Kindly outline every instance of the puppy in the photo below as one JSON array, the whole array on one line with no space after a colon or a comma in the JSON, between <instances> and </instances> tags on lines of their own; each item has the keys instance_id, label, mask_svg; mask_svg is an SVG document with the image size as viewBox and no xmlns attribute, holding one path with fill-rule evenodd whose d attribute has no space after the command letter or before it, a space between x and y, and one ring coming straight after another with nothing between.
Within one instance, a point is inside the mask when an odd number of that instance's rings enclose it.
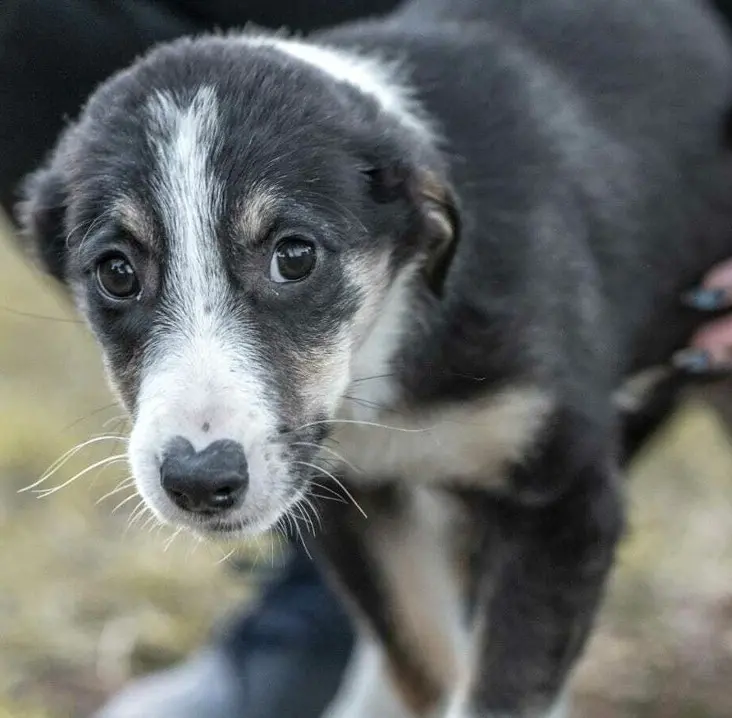
<instances>
[{"instance_id":1,"label":"puppy","mask_svg":"<svg viewBox=\"0 0 732 718\"><path fill-rule=\"evenodd\" d=\"M677 305L677 296L716 261L732 255L732 156L722 133L732 92L732 50L703 3L692 0L451 0L416 0L390 16L332 29L305 40L255 31L182 40L160 47L99 87L26 188L20 215L27 239L47 271L65 284L99 341L112 384L135 421L128 454L139 492L160 519L210 537L259 533L313 508L323 521L314 545L363 627L352 671L330 711L331 718L436 715L452 718L545 718L563 715L566 681L585 644L623 528L622 473L624 417L613 399L627 378L663 362L688 338L696 320ZM326 500L335 491L351 505Z\"/></svg>"}]
</instances>

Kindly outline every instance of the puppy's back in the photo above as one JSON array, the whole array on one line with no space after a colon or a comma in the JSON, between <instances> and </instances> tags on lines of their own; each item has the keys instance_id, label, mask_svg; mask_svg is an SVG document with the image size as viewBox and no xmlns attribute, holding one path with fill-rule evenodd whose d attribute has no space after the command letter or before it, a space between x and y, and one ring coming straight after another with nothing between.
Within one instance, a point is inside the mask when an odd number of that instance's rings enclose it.
<instances>
[{"instance_id":1,"label":"puppy's back","mask_svg":"<svg viewBox=\"0 0 732 718\"><path fill-rule=\"evenodd\" d=\"M464 247L484 273L483 290L491 285L526 294L526 282L561 289L562 321L583 323L572 306L579 299L568 287L593 281L604 302L600 320L605 329L615 328L630 370L662 360L687 337L695 317L678 314L677 295L714 262L732 253L732 156L724 145L723 124L732 100L732 49L717 17L705 3L698 0L540 0L510 3L499 0L414 0L385 22L367 23L326 33L326 38L402 58L419 96L444 132L468 226L477 228ZM513 278L514 289L491 281L491 265ZM534 315L545 308L546 294L536 291ZM555 236L547 238L548 214L558 220ZM529 214L545 226L532 226ZM506 217L513 226L505 232Z\"/></svg>"}]
</instances>

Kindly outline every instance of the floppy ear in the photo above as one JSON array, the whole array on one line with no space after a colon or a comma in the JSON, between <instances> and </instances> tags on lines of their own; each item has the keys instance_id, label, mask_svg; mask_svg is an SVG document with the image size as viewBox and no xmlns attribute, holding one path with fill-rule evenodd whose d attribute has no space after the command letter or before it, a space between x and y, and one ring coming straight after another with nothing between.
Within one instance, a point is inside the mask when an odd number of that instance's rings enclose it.
<instances>
[{"instance_id":1,"label":"floppy ear","mask_svg":"<svg viewBox=\"0 0 732 718\"><path fill-rule=\"evenodd\" d=\"M16 208L16 217L20 227L20 240L23 250L33 258L44 271L63 283L65 279L66 257L67 253L65 223L67 196L63 177L52 165L41 169L28 177L22 188L22 198Z\"/></svg>"},{"instance_id":2,"label":"floppy ear","mask_svg":"<svg viewBox=\"0 0 732 718\"><path fill-rule=\"evenodd\" d=\"M431 171L420 171L417 180L417 201L424 219L425 229L429 240L427 261L425 268L428 284L434 293L440 296L443 291L445 280L456 251L461 229L460 215L456 197L451 186Z\"/></svg>"},{"instance_id":3,"label":"floppy ear","mask_svg":"<svg viewBox=\"0 0 732 718\"><path fill-rule=\"evenodd\" d=\"M389 165L387 169L368 170L373 196L380 202L389 202L406 195L409 201L416 206L419 222L417 229L420 244L426 248L427 256L424 269L428 286L439 297L442 293L446 276L455 253L460 234L460 215L455 195L448 181L443 179L434 171L425 169L413 170L401 165Z\"/></svg>"}]
</instances>

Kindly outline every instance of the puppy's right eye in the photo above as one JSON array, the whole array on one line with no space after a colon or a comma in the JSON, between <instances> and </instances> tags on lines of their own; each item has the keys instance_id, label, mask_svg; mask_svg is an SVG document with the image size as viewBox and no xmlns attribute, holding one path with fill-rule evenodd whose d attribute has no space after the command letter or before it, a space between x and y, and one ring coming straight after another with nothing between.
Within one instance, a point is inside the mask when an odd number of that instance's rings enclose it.
<instances>
[{"instance_id":1,"label":"puppy's right eye","mask_svg":"<svg viewBox=\"0 0 732 718\"><path fill-rule=\"evenodd\" d=\"M273 254L270 267L270 276L273 281L279 283L295 282L303 279L311 273L315 265L316 252L314 244L307 240L295 236L282 239L277 245Z\"/></svg>"},{"instance_id":2,"label":"puppy's right eye","mask_svg":"<svg viewBox=\"0 0 732 718\"><path fill-rule=\"evenodd\" d=\"M102 293L108 297L117 300L122 300L135 298L140 294L141 286L134 269L129 260L122 253L106 256L97 266L96 273L97 282Z\"/></svg>"}]
</instances>

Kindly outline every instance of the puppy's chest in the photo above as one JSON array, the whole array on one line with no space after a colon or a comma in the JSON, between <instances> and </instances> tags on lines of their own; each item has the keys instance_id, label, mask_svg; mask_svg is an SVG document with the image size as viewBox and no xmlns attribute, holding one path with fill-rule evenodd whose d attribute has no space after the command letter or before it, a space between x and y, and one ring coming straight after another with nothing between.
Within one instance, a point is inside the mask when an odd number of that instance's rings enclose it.
<instances>
[{"instance_id":1,"label":"puppy's chest","mask_svg":"<svg viewBox=\"0 0 732 718\"><path fill-rule=\"evenodd\" d=\"M518 386L472 400L419 411L408 408L381 409L383 401L355 397L345 402L331 433L330 450L323 452L322 458L340 463L339 469L355 484L399 480L415 485L437 485L448 483L480 487L500 486L509 465L521 459L542 426L551 408L551 401L545 393L534 387ZM382 399L389 394L372 392Z\"/></svg>"}]
</instances>

